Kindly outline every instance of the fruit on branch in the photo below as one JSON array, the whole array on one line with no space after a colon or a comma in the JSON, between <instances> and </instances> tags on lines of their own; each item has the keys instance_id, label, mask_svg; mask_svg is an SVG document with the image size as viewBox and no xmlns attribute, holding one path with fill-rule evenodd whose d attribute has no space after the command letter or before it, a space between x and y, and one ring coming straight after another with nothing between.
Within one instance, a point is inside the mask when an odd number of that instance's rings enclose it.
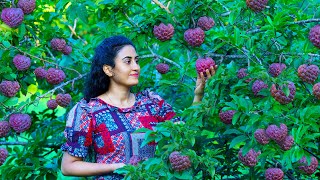
<instances>
[{"instance_id":1,"label":"fruit on branch","mask_svg":"<svg viewBox=\"0 0 320 180\"><path fill-rule=\"evenodd\" d=\"M315 46L319 48L320 48L320 24L317 25L311 28L310 32L309 33L309 39L312 43Z\"/></svg>"},{"instance_id":2,"label":"fruit on branch","mask_svg":"<svg viewBox=\"0 0 320 180\"><path fill-rule=\"evenodd\" d=\"M302 81L312 84L314 83L314 82L317 78L319 73L319 69L317 65L312 65L302 64L304 65L300 65L298 69L298 75Z\"/></svg>"},{"instance_id":3,"label":"fruit on branch","mask_svg":"<svg viewBox=\"0 0 320 180\"><path fill-rule=\"evenodd\" d=\"M5 8L2 10L1 17L2 21L10 27L13 28L18 26L22 23L24 18L24 14L21 8Z\"/></svg>"},{"instance_id":4,"label":"fruit on branch","mask_svg":"<svg viewBox=\"0 0 320 180\"><path fill-rule=\"evenodd\" d=\"M0 139L2 137L6 137L10 130L10 126L8 121L0 121Z\"/></svg>"},{"instance_id":5,"label":"fruit on branch","mask_svg":"<svg viewBox=\"0 0 320 180\"><path fill-rule=\"evenodd\" d=\"M156 65L156 69L159 73L164 74L166 74L169 70L169 65L164 63L160 63Z\"/></svg>"},{"instance_id":6,"label":"fruit on branch","mask_svg":"<svg viewBox=\"0 0 320 180\"><path fill-rule=\"evenodd\" d=\"M47 74L47 72L43 67L39 67L35 69L34 72L35 76L40 79L42 79L46 78Z\"/></svg>"},{"instance_id":7,"label":"fruit on branch","mask_svg":"<svg viewBox=\"0 0 320 180\"><path fill-rule=\"evenodd\" d=\"M237 77L240 79L242 79L248 75L247 73L247 69L245 68L240 68L237 73Z\"/></svg>"},{"instance_id":8,"label":"fruit on branch","mask_svg":"<svg viewBox=\"0 0 320 180\"><path fill-rule=\"evenodd\" d=\"M214 20L210 17L203 16L202 18L201 16L198 20L197 24L202 30L206 31L212 28L215 24Z\"/></svg>"},{"instance_id":9,"label":"fruit on branch","mask_svg":"<svg viewBox=\"0 0 320 180\"><path fill-rule=\"evenodd\" d=\"M213 67L215 66L215 62L212 58L208 57L204 57L206 58L200 58L196 60L196 65L195 63L197 73L200 74L202 72L205 77L207 76L206 72L207 68L210 72L210 68L211 66Z\"/></svg>"},{"instance_id":10,"label":"fruit on branch","mask_svg":"<svg viewBox=\"0 0 320 180\"><path fill-rule=\"evenodd\" d=\"M316 83L317 84L314 84L313 88L312 91L313 89L313 94L316 98L320 100L320 83Z\"/></svg>"},{"instance_id":11,"label":"fruit on branch","mask_svg":"<svg viewBox=\"0 0 320 180\"><path fill-rule=\"evenodd\" d=\"M299 169L305 174L310 175L312 174L317 170L318 166L318 160L313 156L311 156L311 162L308 166L308 163L306 158L305 156L303 157L299 160L299 164L300 163L304 165L299 166Z\"/></svg>"},{"instance_id":12,"label":"fruit on branch","mask_svg":"<svg viewBox=\"0 0 320 180\"><path fill-rule=\"evenodd\" d=\"M71 101L71 99L72 99L70 94L58 94L56 97L56 101L59 106L64 107L68 106Z\"/></svg>"},{"instance_id":13,"label":"fruit on branch","mask_svg":"<svg viewBox=\"0 0 320 180\"><path fill-rule=\"evenodd\" d=\"M296 93L296 88L293 82L288 82L288 84L287 85L283 84L283 85L277 88L277 85L275 84L273 84L270 91L271 91L272 98L273 96L277 102L278 101L281 104L287 104L293 101ZM284 88L288 88L289 90L289 94L288 96L283 92Z\"/></svg>"},{"instance_id":14,"label":"fruit on branch","mask_svg":"<svg viewBox=\"0 0 320 180\"><path fill-rule=\"evenodd\" d=\"M268 180L283 180L284 174L284 173L281 169L277 168L268 168L265 172L265 179Z\"/></svg>"},{"instance_id":15,"label":"fruit on branch","mask_svg":"<svg viewBox=\"0 0 320 180\"><path fill-rule=\"evenodd\" d=\"M20 71L24 71L28 69L29 69L29 68L31 64L30 58L23 55L17 54L19 55L16 55L13 59L13 63L16 68Z\"/></svg>"},{"instance_id":16,"label":"fruit on branch","mask_svg":"<svg viewBox=\"0 0 320 180\"><path fill-rule=\"evenodd\" d=\"M279 76L281 72L285 69L286 69L286 65L282 63L272 63L269 67L269 73L274 77L275 77Z\"/></svg>"},{"instance_id":17,"label":"fruit on branch","mask_svg":"<svg viewBox=\"0 0 320 180\"><path fill-rule=\"evenodd\" d=\"M159 23L161 24L157 26L155 25L153 29L153 33L157 39L161 40L159 41L164 41L168 40L172 38L174 34L174 27L170 24L166 25L163 23Z\"/></svg>"},{"instance_id":18,"label":"fruit on branch","mask_svg":"<svg viewBox=\"0 0 320 180\"><path fill-rule=\"evenodd\" d=\"M228 110L224 112L220 111L219 116L220 120L224 123L226 124L230 124L232 123L232 119L234 115L236 112L235 110Z\"/></svg>"},{"instance_id":19,"label":"fruit on branch","mask_svg":"<svg viewBox=\"0 0 320 180\"><path fill-rule=\"evenodd\" d=\"M29 129L31 125L31 119L29 115L27 114L12 114L11 116L10 114L9 121L10 127L14 129L17 133L20 133L25 131Z\"/></svg>"},{"instance_id":20,"label":"fruit on branch","mask_svg":"<svg viewBox=\"0 0 320 180\"><path fill-rule=\"evenodd\" d=\"M141 160L141 159L138 155L134 155L130 158L129 163L130 164L134 166L137 166L138 164Z\"/></svg>"},{"instance_id":21,"label":"fruit on branch","mask_svg":"<svg viewBox=\"0 0 320 180\"><path fill-rule=\"evenodd\" d=\"M21 8L24 14L30 14L35 8L36 4L35 0L19 0L18 3L18 7Z\"/></svg>"},{"instance_id":22,"label":"fruit on branch","mask_svg":"<svg viewBox=\"0 0 320 180\"><path fill-rule=\"evenodd\" d=\"M19 91L20 87L19 83L16 81L11 81L3 80L0 85L0 91L4 96L11 97L15 96L18 91Z\"/></svg>"},{"instance_id":23,"label":"fruit on branch","mask_svg":"<svg viewBox=\"0 0 320 180\"><path fill-rule=\"evenodd\" d=\"M266 133L265 129L257 129L254 134L254 136L258 143L262 144L263 145L268 144L270 139L269 138Z\"/></svg>"},{"instance_id":24,"label":"fruit on branch","mask_svg":"<svg viewBox=\"0 0 320 180\"><path fill-rule=\"evenodd\" d=\"M60 51L62 51L66 45L66 41L64 39L58 38L53 38L50 42L50 44L52 48L52 49Z\"/></svg>"},{"instance_id":25,"label":"fruit on branch","mask_svg":"<svg viewBox=\"0 0 320 180\"><path fill-rule=\"evenodd\" d=\"M255 96L263 97L265 96L261 96L257 94L263 89L269 88L268 87L267 83L266 85L262 80L257 80L253 83L252 88L252 90Z\"/></svg>"},{"instance_id":26,"label":"fruit on branch","mask_svg":"<svg viewBox=\"0 0 320 180\"><path fill-rule=\"evenodd\" d=\"M189 157L187 156L181 155L180 152L176 151L172 152L169 156L169 160L173 170L178 172L183 171L191 167L191 163Z\"/></svg>"},{"instance_id":27,"label":"fruit on branch","mask_svg":"<svg viewBox=\"0 0 320 180\"><path fill-rule=\"evenodd\" d=\"M0 167L6 160L8 155L8 151L4 148L0 148Z\"/></svg>"},{"instance_id":28,"label":"fruit on branch","mask_svg":"<svg viewBox=\"0 0 320 180\"><path fill-rule=\"evenodd\" d=\"M200 28L199 27L194 29L187 29L189 30L185 31L184 36L185 41L190 45L194 47L199 46L204 42L205 35L204 31Z\"/></svg>"},{"instance_id":29,"label":"fruit on branch","mask_svg":"<svg viewBox=\"0 0 320 180\"><path fill-rule=\"evenodd\" d=\"M245 166L252 167L256 165L258 161L258 158L257 158L261 153L260 151L256 152L254 149L250 149L245 156L243 156L242 149L242 147L238 153L238 157L239 159Z\"/></svg>"},{"instance_id":30,"label":"fruit on branch","mask_svg":"<svg viewBox=\"0 0 320 180\"><path fill-rule=\"evenodd\" d=\"M69 55L72 51L72 47L68 45L66 45L62 50L61 52L65 55Z\"/></svg>"},{"instance_id":31,"label":"fruit on branch","mask_svg":"<svg viewBox=\"0 0 320 180\"><path fill-rule=\"evenodd\" d=\"M279 128L277 125L273 124L269 125L266 130L266 133L269 138L274 140L280 142L286 138L288 131L287 126L285 124L281 123Z\"/></svg>"},{"instance_id":32,"label":"fruit on branch","mask_svg":"<svg viewBox=\"0 0 320 180\"><path fill-rule=\"evenodd\" d=\"M54 110L52 109L56 109L58 105L55 99L51 99L47 101L47 106L48 108Z\"/></svg>"},{"instance_id":33,"label":"fruit on branch","mask_svg":"<svg viewBox=\"0 0 320 180\"><path fill-rule=\"evenodd\" d=\"M286 138L284 140L280 141L276 141L276 142L280 147L281 149L286 151L287 150L291 149L292 145L294 144L294 140L293 136L289 135L291 136L286 136Z\"/></svg>"},{"instance_id":34,"label":"fruit on branch","mask_svg":"<svg viewBox=\"0 0 320 180\"><path fill-rule=\"evenodd\" d=\"M62 70L53 68L49 68L47 72L46 78L47 82L51 84L56 85L62 82L66 78L65 74Z\"/></svg>"},{"instance_id":35,"label":"fruit on branch","mask_svg":"<svg viewBox=\"0 0 320 180\"><path fill-rule=\"evenodd\" d=\"M246 2L247 6L255 12L261 12L266 6L268 2L268 0L246 0Z\"/></svg>"}]
</instances>

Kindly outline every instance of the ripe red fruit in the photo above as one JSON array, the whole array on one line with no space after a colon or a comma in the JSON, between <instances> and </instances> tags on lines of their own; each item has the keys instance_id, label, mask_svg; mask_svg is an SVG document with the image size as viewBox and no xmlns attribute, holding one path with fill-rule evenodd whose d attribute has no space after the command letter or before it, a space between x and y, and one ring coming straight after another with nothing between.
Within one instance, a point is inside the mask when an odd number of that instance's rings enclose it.
<instances>
[{"instance_id":1,"label":"ripe red fruit","mask_svg":"<svg viewBox=\"0 0 320 180\"><path fill-rule=\"evenodd\" d=\"M8 132L9 134L10 128L9 122L5 121L0 121L0 138L3 137L7 136Z\"/></svg>"},{"instance_id":2,"label":"ripe red fruit","mask_svg":"<svg viewBox=\"0 0 320 180\"><path fill-rule=\"evenodd\" d=\"M298 75L301 79L303 81L308 83L313 84L314 82L317 78L319 73L319 69L318 66L314 65L310 65L304 64L302 65L300 65L298 69Z\"/></svg>"},{"instance_id":3,"label":"ripe red fruit","mask_svg":"<svg viewBox=\"0 0 320 180\"><path fill-rule=\"evenodd\" d=\"M72 98L71 98L70 94L58 94L56 97L56 101L59 106L64 107L68 106L71 101Z\"/></svg>"},{"instance_id":4,"label":"ripe red fruit","mask_svg":"<svg viewBox=\"0 0 320 180\"><path fill-rule=\"evenodd\" d=\"M275 100L282 104L287 104L293 101L296 93L296 88L293 82L289 82L288 85L284 85L280 86L277 90L277 85L273 84L270 91L271 91L271 96L275 98ZM289 91L289 95L287 97L283 91L283 89L285 86L288 87Z\"/></svg>"},{"instance_id":5,"label":"ripe red fruit","mask_svg":"<svg viewBox=\"0 0 320 180\"><path fill-rule=\"evenodd\" d=\"M210 71L210 67L213 66L213 67L215 66L215 62L212 58L208 57L204 58L200 58L196 60L196 64L195 64L197 72L199 75L201 72L205 75L203 76L206 76L206 70L209 69Z\"/></svg>"},{"instance_id":6,"label":"ripe red fruit","mask_svg":"<svg viewBox=\"0 0 320 180\"><path fill-rule=\"evenodd\" d=\"M254 134L254 136L258 143L262 144L263 145L268 144L270 139L269 138L266 133L265 129L257 129Z\"/></svg>"},{"instance_id":7,"label":"ripe red fruit","mask_svg":"<svg viewBox=\"0 0 320 180\"><path fill-rule=\"evenodd\" d=\"M309 37L308 37L310 41L311 41L313 45L319 48L320 48L320 24L317 25L312 28L311 29L309 33Z\"/></svg>"},{"instance_id":8,"label":"ripe red fruit","mask_svg":"<svg viewBox=\"0 0 320 180\"><path fill-rule=\"evenodd\" d=\"M166 74L169 70L169 65L164 63L160 63L156 65L156 69L159 73L164 74Z\"/></svg>"},{"instance_id":9,"label":"ripe red fruit","mask_svg":"<svg viewBox=\"0 0 320 180\"><path fill-rule=\"evenodd\" d=\"M18 91L19 91L20 87L19 83L16 81L9 81L5 80L1 82L0 87L0 91L4 96L11 97L15 96Z\"/></svg>"},{"instance_id":10,"label":"ripe red fruit","mask_svg":"<svg viewBox=\"0 0 320 180\"><path fill-rule=\"evenodd\" d=\"M43 67L39 67L35 69L34 72L35 76L40 79L42 79L46 78L47 74L47 72Z\"/></svg>"},{"instance_id":11,"label":"ripe red fruit","mask_svg":"<svg viewBox=\"0 0 320 180\"><path fill-rule=\"evenodd\" d=\"M185 31L184 36L185 41L190 45L194 47L199 46L204 42L205 35L204 31L200 28L199 27L194 29L187 29L189 30Z\"/></svg>"},{"instance_id":12,"label":"ripe red fruit","mask_svg":"<svg viewBox=\"0 0 320 180\"><path fill-rule=\"evenodd\" d=\"M281 149L286 151L287 150L291 149L291 148L294 143L294 138L291 136L287 136L285 139L279 142L280 141L276 141L276 142L280 147Z\"/></svg>"},{"instance_id":13,"label":"ripe red fruit","mask_svg":"<svg viewBox=\"0 0 320 180\"><path fill-rule=\"evenodd\" d=\"M72 51L72 47L68 45L66 45L62 50L61 52L66 55L69 55Z\"/></svg>"},{"instance_id":14,"label":"ripe red fruit","mask_svg":"<svg viewBox=\"0 0 320 180\"><path fill-rule=\"evenodd\" d=\"M9 123L11 128L12 128L18 133L24 132L25 131L29 129L31 125L31 119L29 115L27 114L12 114L9 118Z\"/></svg>"},{"instance_id":15,"label":"ripe red fruit","mask_svg":"<svg viewBox=\"0 0 320 180\"><path fill-rule=\"evenodd\" d=\"M30 14L35 8L35 4L36 6L35 0L19 0L18 5L19 9L20 7L24 13L25 14Z\"/></svg>"},{"instance_id":16,"label":"ripe red fruit","mask_svg":"<svg viewBox=\"0 0 320 180\"><path fill-rule=\"evenodd\" d=\"M320 83L316 83L313 87L313 94L316 98L320 100Z\"/></svg>"},{"instance_id":17,"label":"ripe red fruit","mask_svg":"<svg viewBox=\"0 0 320 180\"><path fill-rule=\"evenodd\" d=\"M258 161L257 157L262 153L259 150L257 153L254 149L250 149L244 157L242 153L242 147L238 153L238 157L239 159L245 166L252 167L256 165Z\"/></svg>"},{"instance_id":18,"label":"ripe red fruit","mask_svg":"<svg viewBox=\"0 0 320 180\"><path fill-rule=\"evenodd\" d=\"M16 55L13 59L13 63L16 68L20 71L24 71L28 69L29 69L29 68L31 64L30 58L23 55L17 54L19 55Z\"/></svg>"},{"instance_id":19,"label":"ripe red fruit","mask_svg":"<svg viewBox=\"0 0 320 180\"><path fill-rule=\"evenodd\" d=\"M236 112L235 110L228 110L224 112L220 111L219 116L220 120L224 123L226 124L230 124L232 123L232 119L234 115Z\"/></svg>"},{"instance_id":20,"label":"ripe red fruit","mask_svg":"<svg viewBox=\"0 0 320 180\"><path fill-rule=\"evenodd\" d=\"M263 89L269 88L268 87L267 83L266 85L262 80L257 80L253 83L252 88L252 90L255 96L258 96L258 93ZM264 96L260 96L258 97L262 97Z\"/></svg>"},{"instance_id":21,"label":"ripe red fruit","mask_svg":"<svg viewBox=\"0 0 320 180\"><path fill-rule=\"evenodd\" d=\"M266 130L266 133L268 137L276 141L280 142L286 138L288 131L287 126L285 124L281 123L279 128L278 126L273 124L268 126Z\"/></svg>"},{"instance_id":22,"label":"ripe red fruit","mask_svg":"<svg viewBox=\"0 0 320 180\"><path fill-rule=\"evenodd\" d=\"M180 152L175 151L173 152L169 155L169 160L173 170L178 171L178 172L183 171L191 167L191 163L189 158L188 156L184 156L180 154Z\"/></svg>"},{"instance_id":23,"label":"ripe red fruit","mask_svg":"<svg viewBox=\"0 0 320 180\"><path fill-rule=\"evenodd\" d=\"M159 26L154 25L153 32L157 39L161 40L159 41L164 41L168 40L172 38L174 34L174 27L170 24L166 25L162 23L161 22Z\"/></svg>"},{"instance_id":24,"label":"ripe red fruit","mask_svg":"<svg viewBox=\"0 0 320 180\"><path fill-rule=\"evenodd\" d=\"M55 99L51 99L47 101L47 106L48 108L54 110L52 109L56 109L58 105Z\"/></svg>"},{"instance_id":25,"label":"ripe red fruit","mask_svg":"<svg viewBox=\"0 0 320 180\"><path fill-rule=\"evenodd\" d=\"M56 85L62 82L66 78L65 74L62 70L53 68L49 68L47 72L46 78L47 82L51 84Z\"/></svg>"},{"instance_id":26,"label":"ripe red fruit","mask_svg":"<svg viewBox=\"0 0 320 180\"><path fill-rule=\"evenodd\" d=\"M261 12L266 6L268 2L268 0L246 0L246 3L249 8L256 12Z\"/></svg>"},{"instance_id":27,"label":"ripe red fruit","mask_svg":"<svg viewBox=\"0 0 320 180\"><path fill-rule=\"evenodd\" d=\"M50 42L50 44L52 48L52 49L60 51L62 51L66 45L66 43L64 39L57 38L53 38Z\"/></svg>"},{"instance_id":28,"label":"ripe red fruit","mask_svg":"<svg viewBox=\"0 0 320 180\"><path fill-rule=\"evenodd\" d=\"M8 155L8 151L4 148L0 148L0 166L5 162Z\"/></svg>"},{"instance_id":29,"label":"ripe red fruit","mask_svg":"<svg viewBox=\"0 0 320 180\"><path fill-rule=\"evenodd\" d=\"M202 29L205 31L206 31L212 28L215 24L214 20L210 17L209 17L203 16L205 17L200 17L198 20L197 25Z\"/></svg>"},{"instance_id":30,"label":"ripe red fruit","mask_svg":"<svg viewBox=\"0 0 320 180\"><path fill-rule=\"evenodd\" d=\"M275 77L279 76L282 71L286 68L286 65L282 63L272 63L269 67L269 73L274 77Z\"/></svg>"},{"instance_id":31,"label":"ripe red fruit","mask_svg":"<svg viewBox=\"0 0 320 180\"><path fill-rule=\"evenodd\" d=\"M268 180L283 180L284 173L281 169L277 168L268 168L265 173L265 179Z\"/></svg>"},{"instance_id":32,"label":"ripe red fruit","mask_svg":"<svg viewBox=\"0 0 320 180\"><path fill-rule=\"evenodd\" d=\"M317 170L318 166L318 161L313 155L311 158L311 162L308 166L308 163L306 158L305 156L303 157L299 160L299 164L300 163L304 165L299 166L299 169L305 174L310 175L312 174Z\"/></svg>"},{"instance_id":33,"label":"ripe red fruit","mask_svg":"<svg viewBox=\"0 0 320 180\"><path fill-rule=\"evenodd\" d=\"M139 156L135 155L134 155L130 158L129 163L130 164L134 166L137 166L140 161L141 161L141 158Z\"/></svg>"},{"instance_id":34,"label":"ripe red fruit","mask_svg":"<svg viewBox=\"0 0 320 180\"><path fill-rule=\"evenodd\" d=\"M10 27L13 28L18 26L22 23L24 18L24 14L21 8L5 8L2 10L1 17L2 21Z\"/></svg>"}]
</instances>

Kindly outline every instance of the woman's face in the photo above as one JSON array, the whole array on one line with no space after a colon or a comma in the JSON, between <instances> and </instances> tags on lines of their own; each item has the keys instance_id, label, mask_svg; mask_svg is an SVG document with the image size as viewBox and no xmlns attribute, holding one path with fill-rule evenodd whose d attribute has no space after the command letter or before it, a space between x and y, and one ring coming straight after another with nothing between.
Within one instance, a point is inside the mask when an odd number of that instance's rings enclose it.
<instances>
[{"instance_id":1,"label":"woman's face","mask_svg":"<svg viewBox=\"0 0 320 180\"><path fill-rule=\"evenodd\" d=\"M138 80L140 72L140 67L138 63L138 56L134 47L130 45L125 45L127 46L122 47L115 58L115 66L112 70L114 75L110 77L113 82L119 85L124 86L130 87L138 84Z\"/></svg>"}]
</instances>

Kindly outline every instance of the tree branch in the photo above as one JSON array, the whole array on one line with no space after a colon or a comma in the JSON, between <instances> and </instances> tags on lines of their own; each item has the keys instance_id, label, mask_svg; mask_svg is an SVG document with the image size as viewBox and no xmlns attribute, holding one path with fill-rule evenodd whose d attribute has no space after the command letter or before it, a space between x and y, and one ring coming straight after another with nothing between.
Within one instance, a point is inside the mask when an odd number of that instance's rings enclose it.
<instances>
[{"instance_id":1,"label":"tree branch","mask_svg":"<svg viewBox=\"0 0 320 180\"><path fill-rule=\"evenodd\" d=\"M71 33L71 35L74 35L84 43L84 45L87 45L88 44L87 41L84 40L78 35L77 34L75 31L76 25L78 19L76 18L74 21L74 27L72 28L69 24L68 27L70 29Z\"/></svg>"},{"instance_id":2,"label":"tree branch","mask_svg":"<svg viewBox=\"0 0 320 180\"><path fill-rule=\"evenodd\" d=\"M320 19L310 19L306 20L303 20L294 22L290 22L289 25L296 24L302 24L314 22L320 22Z\"/></svg>"},{"instance_id":3,"label":"tree branch","mask_svg":"<svg viewBox=\"0 0 320 180\"><path fill-rule=\"evenodd\" d=\"M165 6L160 2L157 0L152 0L152 1L163 9L165 9L167 13L168 12L170 15L171 11L169 10L169 6L171 2L170 0L169 3L166 5L168 6Z\"/></svg>"}]
</instances>

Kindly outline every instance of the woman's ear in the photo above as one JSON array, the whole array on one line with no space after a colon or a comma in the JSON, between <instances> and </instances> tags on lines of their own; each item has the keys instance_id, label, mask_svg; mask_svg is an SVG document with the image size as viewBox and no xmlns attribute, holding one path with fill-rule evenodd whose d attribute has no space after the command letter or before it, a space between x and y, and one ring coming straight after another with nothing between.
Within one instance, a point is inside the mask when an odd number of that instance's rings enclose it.
<instances>
[{"instance_id":1,"label":"woman's ear","mask_svg":"<svg viewBox=\"0 0 320 180\"><path fill-rule=\"evenodd\" d=\"M110 77L112 77L114 74L112 70L112 67L108 65L103 65L103 69L104 73Z\"/></svg>"}]
</instances>

